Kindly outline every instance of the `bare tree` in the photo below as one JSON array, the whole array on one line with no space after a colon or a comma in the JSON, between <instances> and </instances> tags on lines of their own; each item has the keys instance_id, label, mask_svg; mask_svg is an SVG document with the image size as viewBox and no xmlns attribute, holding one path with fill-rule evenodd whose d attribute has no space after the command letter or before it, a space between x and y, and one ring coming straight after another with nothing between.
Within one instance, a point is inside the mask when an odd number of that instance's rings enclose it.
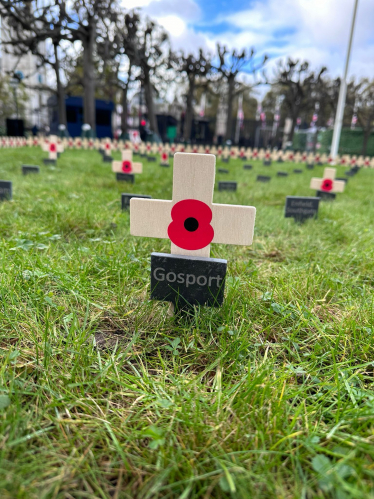
<instances>
[{"instance_id":1,"label":"bare tree","mask_svg":"<svg viewBox=\"0 0 374 499\"><path fill-rule=\"evenodd\" d=\"M317 73L310 71L308 62L301 62L298 60L293 60L289 58L285 63L282 60L279 64L274 77L271 83L284 98L284 102L287 107L289 116L292 120L292 125L290 133L288 137L288 141L292 141L297 120L301 113L304 113L313 109L318 93L317 89L321 82L321 78L326 70L325 66Z\"/></svg>"},{"instance_id":2,"label":"bare tree","mask_svg":"<svg viewBox=\"0 0 374 499\"><path fill-rule=\"evenodd\" d=\"M148 118L151 130L158 135L158 128L157 119L154 106L154 94L155 90L153 84L154 78L158 76L162 70L167 68L168 36L166 32L158 25L151 21L147 21L145 25L140 27L138 35L134 39L134 57L137 65L141 71L139 78L143 86L148 114Z\"/></svg>"},{"instance_id":3,"label":"bare tree","mask_svg":"<svg viewBox=\"0 0 374 499\"><path fill-rule=\"evenodd\" d=\"M184 52L176 53L169 52L169 65L179 73L187 76L187 92L185 97L186 99L186 109L184 125L184 138L187 142L191 137L192 122L194 113L193 107L196 88L207 85L207 79L210 73L212 67L210 57L204 54L201 48L197 57L192 54L184 55Z\"/></svg>"},{"instance_id":4,"label":"bare tree","mask_svg":"<svg viewBox=\"0 0 374 499\"><path fill-rule=\"evenodd\" d=\"M347 101L347 105L351 112L356 112L358 122L364 133L363 142L361 152L362 155L366 155L369 139L374 126L374 80L369 80L368 78L364 78L356 84L353 80L348 86L349 90L347 93L348 96Z\"/></svg>"},{"instance_id":5,"label":"bare tree","mask_svg":"<svg viewBox=\"0 0 374 499\"><path fill-rule=\"evenodd\" d=\"M61 47L61 41L69 38L63 26L63 12L61 4L57 2L53 10L48 6L40 6L29 1L0 0L0 15L6 20L2 27L5 35L5 50L20 58L30 52L38 58L37 70L44 65L48 65L53 69L56 80L56 88L46 85L39 85L37 89L43 89L53 93L57 96L59 119L61 124L66 124L65 89L61 79L61 59L63 51Z\"/></svg>"},{"instance_id":6,"label":"bare tree","mask_svg":"<svg viewBox=\"0 0 374 499\"><path fill-rule=\"evenodd\" d=\"M232 122L233 100L237 95L245 90L249 90L255 85L259 84L261 82L257 82L252 86L237 80L239 73L243 72L250 74L255 75L258 70L262 68L267 61L268 57L265 55L260 63L256 61L254 48L248 52L244 49L240 52L235 49L229 52L227 48L217 43L217 52L219 63L215 68L215 69L221 76L227 84L227 115L226 136L226 140L231 139L232 133Z\"/></svg>"}]
</instances>

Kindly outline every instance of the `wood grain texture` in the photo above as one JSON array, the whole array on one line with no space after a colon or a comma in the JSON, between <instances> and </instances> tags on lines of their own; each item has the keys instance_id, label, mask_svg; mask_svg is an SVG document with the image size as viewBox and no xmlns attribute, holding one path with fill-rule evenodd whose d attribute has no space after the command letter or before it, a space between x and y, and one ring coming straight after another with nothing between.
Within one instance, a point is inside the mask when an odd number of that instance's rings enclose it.
<instances>
[{"instance_id":1,"label":"wood grain texture","mask_svg":"<svg viewBox=\"0 0 374 499\"><path fill-rule=\"evenodd\" d=\"M185 199L196 199L211 205L213 199L213 195L215 176L215 163L216 159L214 155L199 154L193 153L176 153L174 157L173 186L173 204Z\"/></svg>"},{"instance_id":2,"label":"wood grain texture","mask_svg":"<svg viewBox=\"0 0 374 499\"><path fill-rule=\"evenodd\" d=\"M251 245L253 241L254 226L255 224L256 208L249 206L230 205L220 204L213 204L212 207L213 216L211 225L213 226L214 234L213 243L241 245Z\"/></svg>"},{"instance_id":3,"label":"wood grain texture","mask_svg":"<svg viewBox=\"0 0 374 499\"><path fill-rule=\"evenodd\" d=\"M153 200L137 198L132 198L130 201L130 234L134 236L161 238L168 238L167 230L169 225L171 222L171 215L172 201L166 200Z\"/></svg>"}]
</instances>

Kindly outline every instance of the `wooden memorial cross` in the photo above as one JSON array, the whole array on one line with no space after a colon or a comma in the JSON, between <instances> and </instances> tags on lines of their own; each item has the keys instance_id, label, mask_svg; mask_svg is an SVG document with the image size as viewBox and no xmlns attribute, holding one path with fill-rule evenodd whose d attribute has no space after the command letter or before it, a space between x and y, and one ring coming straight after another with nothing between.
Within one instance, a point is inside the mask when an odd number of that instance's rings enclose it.
<instances>
[{"instance_id":1,"label":"wooden memorial cross","mask_svg":"<svg viewBox=\"0 0 374 499\"><path fill-rule=\"evenodd\" d=\"M118 180L126 179L134 181L134 174L138 174L142 173L142 163L133 162L132 154L133 156L132 150L128 149L122 151L122 161L112 161L112 171L116 173ZM122 175L127 175L130 177L125 177Z\"/></svg>"},{"instance_id":2,"label":"wooden memorial cross","mask_svg":"<svg viewBox=\"0 0 374 499\"><path fill-rule=\"evenodd\" d=\"M246 245L252 244L256 210L255 207L218 204L212 203L215 177L215 155L190 153L176 153L174 157L173 186L173 200L156 200L132 198L130 202L130 233L134 236L165 238L171 239L171 254L161 253L151 253L151 298L172 302L179 307L198 304L203 305L218 306L222 304L227 261L210 258L210 243Z\"/></svg>"},{"instance_id":3,"label":"wooden memorial cross","mask_svg":"<svg viewBox=\"0 0 374 499\"><path fill-rule=\"evenodd\" d=\"M336 168L325 168L322 180L319 178L311 178L310 189L317 189L317 196L323 198L335 198L335 194L343 192L345 187L345 182L342 180L335 180L336 174Z\"/></svg>"},{"instance_id":4,"label":"wooden memorial cross","mask_svg":"<svg viewBox=\"0 0 374 499\"><path fill-rule=\"evenodd\" d=\"M163 149L160 154L160 165L162 166L169 167L169 155L166 149Z\"/></svg>"},{"instance_id":5,"label":"wooden memorial cross","mask_svg":"<svg viewBox=\"0 0 374 499\"><path fill-rule=\"evenodd\" d=\"M53 165L56 161L58 156L57 137L55 136L49 136L49 138L46 138L44 143L43 146L43 150L48 152L48 159L44 159L44 164L53 163Z\"/></svg>"}]
</instances>

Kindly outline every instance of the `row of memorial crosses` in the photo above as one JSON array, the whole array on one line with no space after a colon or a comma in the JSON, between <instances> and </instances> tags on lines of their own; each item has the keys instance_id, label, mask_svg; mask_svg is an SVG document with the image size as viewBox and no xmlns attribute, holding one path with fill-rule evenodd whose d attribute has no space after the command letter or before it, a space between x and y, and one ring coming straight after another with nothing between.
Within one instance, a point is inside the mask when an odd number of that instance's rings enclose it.
<instances>
[{"instance_id":1,"label":"row of memorial crosses","mask_svg":"<svg viewBox=\"0 0 374 499\"><path fill-rule=\"evenodd\" d=\"M227 161L231 158L244 160L284 161L298 163L306 163L310 165L319 164L339 165L353 168L357 167L374 168L374 157L363 156L337 155L334 159L326 154L288 151L239 147L205 146L195 146L179 144L154 144L141 142L121 141L107 139L67 138L63 137L61 141L62 147L59 153L66 148L104 150L106 155L110 156L112 150L132 149L134 153L143 156L167 153L172 156L177 152L181 152L205 154L214 154L219 159ZM51 140L57 141L56 136L40 137L1 137L0 146L6 148L11 147L36 146L40 145L44 151L48 151L46 144Z\"/></svg>"}]
</instances>

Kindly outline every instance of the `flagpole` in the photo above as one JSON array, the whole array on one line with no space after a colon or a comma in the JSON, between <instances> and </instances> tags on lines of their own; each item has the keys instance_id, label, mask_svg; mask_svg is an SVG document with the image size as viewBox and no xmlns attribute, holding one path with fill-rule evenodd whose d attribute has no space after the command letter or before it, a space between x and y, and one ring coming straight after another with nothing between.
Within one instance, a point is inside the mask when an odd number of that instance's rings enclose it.
<instances>
[{"instance_id":1,"label":"flagpole","mask_svg":"<svg viewBox=\"0 0 374 499\"><path fill-rule=\"evenodd\" d=\"M347 79L350 56L354 31L356 17L358 4L358 0L355 0L349 40L344 72L343 78L341 82L337 110L335 119L335 123L332 141L330 154L333 160L337 156L339 147L341 133L343 122L345 103L346 99L347 85Z\"/></svg>"}]
</instances>

